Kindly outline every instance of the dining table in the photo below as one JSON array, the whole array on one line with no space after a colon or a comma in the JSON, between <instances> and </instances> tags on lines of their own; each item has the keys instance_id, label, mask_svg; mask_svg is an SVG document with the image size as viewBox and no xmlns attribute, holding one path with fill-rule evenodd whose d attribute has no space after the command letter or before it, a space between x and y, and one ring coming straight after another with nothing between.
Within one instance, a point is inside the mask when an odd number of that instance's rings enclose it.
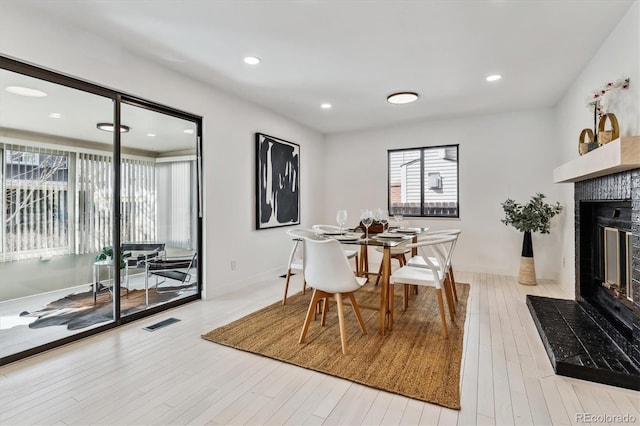
<instances>
[{"instance_id":1,"label":"dining table","mask_svg":"<svg viewBox=\"0 0 640 426\"><path fill-rule=\"evenodd\" d=\"M418 241L418 236L429 229L427 228L391 228L382 233L370 235L366 237L360 233L349 231L342 235L328 236L337 239L341 244L350 245L360 245L360 250L359 265L360 275L368 278L373 275L378 275L378 273L369 272L368 263L368 249L370 246L375 247L381 247L383 252L381 277L379 315L379 334L384 336L387 329L392 331L393 325L394 299L390 292L391 258L391 250L392 248ZM417 247L412 248L412 256L417 255Z\"/></svg>"}]
</instances>

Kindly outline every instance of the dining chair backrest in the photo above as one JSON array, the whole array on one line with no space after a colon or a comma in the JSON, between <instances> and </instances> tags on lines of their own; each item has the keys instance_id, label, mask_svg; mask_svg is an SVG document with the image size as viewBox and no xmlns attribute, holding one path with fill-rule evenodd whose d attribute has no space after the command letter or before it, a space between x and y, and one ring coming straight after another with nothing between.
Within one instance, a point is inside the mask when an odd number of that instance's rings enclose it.
<instances>
[{"instance_id":1,"label":"dining chair backrest","mask_svg":"<svg viewBox=\"0 0 640 426\"><path fill-rule=\"evenodd\" d=\"M312 226L313 231L314 231L319 234L322 234L326 232L332 232L341 231L340 227L333 225L317 224Z\"/></svg>"},{"instance_id":2,"label":"dining chair backrest","mask_svg":"<svg viewBox=\"0 0 640 426\"><path fill-rule=\"evenodd\" d=\"M416 243L407 244L407 247L413 248L417 248L420 252L424 267L431 270L438 282L437 287L441 286L451 261L451 257L453 249L457 236L443 234L439 235L426 236ZM409 260L408 267L417 265Z\"/></svg>"},{"instance_id":3,"label":"dining chair backrest","mask_svg":"<svg viewBox=\"0 0 640 426\"><path fill-rule=\"evenodd\" d=\"M449 259L449 266L451 262L451 257L453 253L459 237L461 233L461 229L444 229L442 230L434 230L428 231L422 234L418 239L420 241L433 238L434 236L443 235L450 235L455 237L455 240L451 243L450 251L451 255Z\"/></svg>"},{"instance_id":4,"label":"dining chair backrest","mask_svg":"<svg viewBox=\"0 0 640 426\"><path fill-rule=\"evenodd\" d=\"M309 286L328 293L343 293L355 291L360 287L339 242L333 239L304 238L304 276Z\"/></svg>"},{"instance_id":5,"label":"dining chair backrest","mask_svg":"<svg viewBox=\"0 0 640 426\"><path fill-rule=\"evenodd\" d=\"M294 228L286 231L286 234L293 240L293 245L290 254L287 269L303 269L303 254L300 252L303 247L302 241L306 238L318 238L316 234L313 230L302 228Z\"/></svg>"}]
</instances>

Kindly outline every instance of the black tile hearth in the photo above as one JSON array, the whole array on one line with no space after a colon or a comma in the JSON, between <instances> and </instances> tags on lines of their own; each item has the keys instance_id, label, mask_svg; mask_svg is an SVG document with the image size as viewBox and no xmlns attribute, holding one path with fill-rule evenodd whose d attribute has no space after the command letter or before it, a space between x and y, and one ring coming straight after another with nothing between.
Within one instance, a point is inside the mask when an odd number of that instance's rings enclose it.
<instances>
[{"instance_id":1,"label":"black tile hearth","mask_svg":"<svg viewBox=\"0 0 640 426\"><path fill-rule=\"evenodd\" d=\"M527 304L554 369L557 374L601 383L640 391L640 369L598 325L591 315L577 301L527 295Z\"/></svg>"}]
</instances>

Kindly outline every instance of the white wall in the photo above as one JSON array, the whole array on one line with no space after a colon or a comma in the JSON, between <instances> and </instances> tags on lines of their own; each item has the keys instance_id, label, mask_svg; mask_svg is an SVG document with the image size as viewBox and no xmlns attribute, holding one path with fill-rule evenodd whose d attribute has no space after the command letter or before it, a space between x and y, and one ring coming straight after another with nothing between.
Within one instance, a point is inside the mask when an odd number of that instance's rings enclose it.
<instances>
[{"instance_id":1,"label":"white wall","mask_svg":"<svg viewBox=\"0 0 640 426\"><path fill-rule=\"evenodd\" d=\"M522 235L516 230L501 223L504 214L500 204L508 198L524 203L537 192L542 192L552 201L556 200L557 187L552 184L552 169L557 155L557 141L554 135L554 118L552 110L529 110L519 112L412 123L401 126L327 136L325 183L327 196L324 210L325 220L334 224L335 210L346 207L351 225L358 222L360 208L387 207L387 149L406 148L459 143L460 183L460 219L427 219L413 220L414 224L439 229L455 227L463 229L454 259L457 268L462 270L517 275L521 253ZM538 278L556 278L560 269L557 226L554 217L551 235L534 235L534 250Z\"/></svg>"},{"instance_id":2,"label":"white wall","mask_svg":"<svg viewBox=\"0 0 640 426\"><path fill-rule=\"evenodd\" d=\"M616 115L620 125L621 135L625 136L640 135L640 2L636 1L602 45L565 94L557 106L556 111L558 132L555 140L559 154L553 158L554 167L578 157L577 147L580 131L584 128L593 128L593 115L585 106L585 100L594 91L609 81L624 77L630 77L630 86L628 90L618 92L609 99L610 111ZM562 270L559 280L564 285L573 287L575 282L574 256L575 258L574 199L573 184L558 184L563 204L569 208L561 223L562 256L567 259L566 265Z\"/></svg>"},{"instance_id":3,"label":"white wall","mask_svg":"<svg viewBox=\"0 0 640 426\"><path fill-rule=\"evenodd\" d=\"M206 292L210 296L223 292L239 282L258 278L262 275L273 275L285 268L291 243L282 229L254 231L255 132L263 132L301 145L301 212L303 225L310 225L318 220L322 197L324 148L322 135L265 109L184 77L132 55L123 49L93 34L57 21L51 16L45 17L30 13L16 2L5 2L0 15L0 53L21 60L110 87L204 117L204 139L205 255L204 259ZM231 259L236 260L237 270L231 271Z\"/></svg>"},{"instance_id":4,"label":"white wall","mask_svg":"<svg viewBox=\"0 0 640 426\"><path fill-rule=\"evenodd\" d=\"M544 192L552 202L559 199L568 210L553 221L552 235L533 235L538 278L560 278L563 283L573 286L573 191L571 185L552 185L552 168L578 155L576 149L578 132L592 123L583 101L591 91L611 78L631 76L630 101L617 113L624 135L640 134L639 91L640 84L638 34L640 12L637 1L566 94L556 110L534 110L447 120L418 122L390 128L334 135L327 138L326 153L321 135L269 111L140 59L89 32L71 28L48 17L33 16L17 4L4 2L0 16L0 53L92 81L205 117L205 260L207 291L211 294L283 266L288 253L288 242L282 229L254 231L254 131L263 132L301 144L302 226L320 222L335 223L335 209L348 208L351 224L356 222L361 207L386 207L386 149L458 143L460 147L460 220L419 220L414 223L435 228L461 227L463 232L455 260L459 269L517 275L522 235L499 222L503 215L500 203L509 197L525 203L534 192ZM231 259L237 260L237 272L230 271ZM232 165L228 159L247 159Z\"/></svg>"}]
</instances>

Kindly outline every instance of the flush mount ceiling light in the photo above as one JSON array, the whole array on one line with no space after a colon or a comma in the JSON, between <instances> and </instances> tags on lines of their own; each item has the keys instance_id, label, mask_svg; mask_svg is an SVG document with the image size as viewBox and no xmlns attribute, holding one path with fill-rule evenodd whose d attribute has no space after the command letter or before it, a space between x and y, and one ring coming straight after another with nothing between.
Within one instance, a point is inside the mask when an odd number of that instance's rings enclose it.
<instances>
[{"instance_id":1,"label":"flush mount ceiling light","mask_svg":"<svg viewBox=\"0 0 640 426\"><path fill-rule=\"evenodd\" d=\"M321 103L321 108L324 109L331 109L332 107L333 106L329 103L323 103L322 105Z\"/></svg>"},{"instance_id":2,"label":"flush mount ceiling light","mask_svg":"<svg viewBox=\"0 0 640 426\"><path fill-rule=\"evenodd\" d=\"M399 92L391 94L387 98L387 102L394 104L404 104L413 102L418 99L418 94L414 92Z\"/></svg>"},{"instance_id":3,"label":"flush mount ceiling light","mask_svg":"<svg viewBox=\"0 0 640 426\"><path fill-rule=\"evenodd\" d=\"M154 137L157 135L153 133L147 133L146 136L150 137Z\"/></svg>"},{"instance_id":4,"label":"flush mount ceiling light","mask_svg":"<svg viewBox=\"0 0 640 426\"><path fill-rule=\"evenodd\" d=\"M244 58L244 62L247 64L252 65L256 65L260 63L261 61L261 59L257 57L253 56L248 56Z\"/></svg>"},{"instance_id":5,"label":"flush mount ceiling light","mask_svg":"<svg viewBox=\"0 0 640 426\"><path fill-rule=\"evenodd\" d=\"M18 86L8 86L5 90L10 93L23 96L34 97L46 97L48 93L35 89Z\"/></svg>"},{"instance_id":6,"label":"flush mount ceiling light","mask_svg":"<svg viewBox=\"0 0 640 426\"><path fill-rule=\"evenodd\" d=\"M57 119L62 117L62 114L58 113L50 113L49 116L51 118L55 118Z\"/></svg>"},{"instance_id":7,"label":"flush mount ceiling light","mask_svg":"<svg viewBox=\"0 0 640 426\"><path fill-rule=\"evenodd\" d=\"M498 74L494 74L486 77L486 81L491 82L497 81L501 79L502 77L502 76Z\"/></svg>"},{"instance_id":8,"label":"flush mount ceiling light","mask_svg":"<svg viewBox=\"0 0 640 426\"><path fill-rule=\"evenodd\" d=\"M103 131L112 132L114 131L114 127L113 123L98 123L96 127L101 130ZM125 125L121 125L120 128L120 133L124 133L129 132L130 128L129 127Z\"/></svg>"}]
</instances>

